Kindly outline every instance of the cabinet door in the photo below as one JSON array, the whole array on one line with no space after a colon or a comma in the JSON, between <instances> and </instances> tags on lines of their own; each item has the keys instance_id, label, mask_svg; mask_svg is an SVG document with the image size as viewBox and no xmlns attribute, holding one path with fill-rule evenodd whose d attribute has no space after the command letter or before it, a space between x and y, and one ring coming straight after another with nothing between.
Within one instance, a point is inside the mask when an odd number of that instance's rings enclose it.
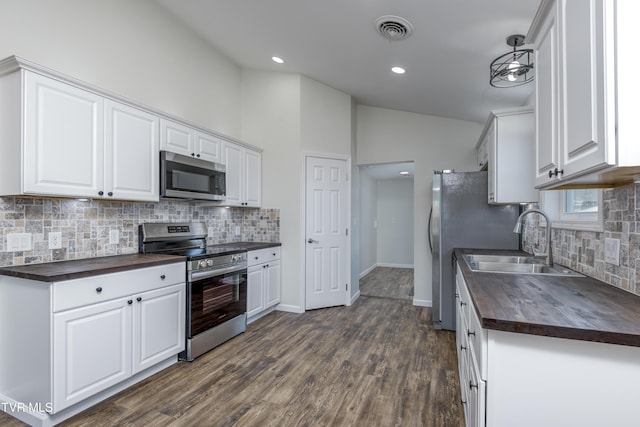
<instances>
[{"instance_id":1,"label":"cabinet door","mask_svg":"<svg viewBox=\"0 0 640 427\"><path fill-rule=\"evenodd\" d=\"M498 176L497 178L498 168L497 148L496 125L496 120L495 118L487 131L483 144L486 148L488 161L488 203L491 204L496 202L497 198Z\"/></svg>"},{"instance_id":2,"label":"cabinet door","mask_svg":"<svg viewBox=\"0 0 640 427\"><path fill-rule=\"evenodd\" d=\"M263 265L258 265L247 268L247 317L249 318L263 311L265 307L264 302L265 299L264 294L264 287L263 283L265 275Z\"/></svg>"},{"instance_id":3,"label":"cabinet door","mask_svg":"<svg viewBox=\"0 0 640 427\"><path fill-rule=\"evenodd\" d=\"M126 299L120 299L61 312L53 314L53 405L56 412L74 404L128 378L131 374L131 324L132 308Z\"/></svg>"},{"instance_id":4,"label":"cabinet door","mask_svg":"<svg viewBox=\"0 0 640 427\"><path fill-rule=\"evenodd\" d=\"M243 206L242 185L243 171L243 150L241 146L226 142L223 144L224 158L224 162L226 166L226 192L225 205L234 206Z\"/></svg>"},{"instance_id":5,"label":"cabinet door","mask_svg":"<svg viewBox=\"0 0 640 427\"><path fill-rule=\"evenodd\" d=\"M261 207L261 153L251 150L245 150L244 155L244 198L245 206L256 207Z\"/></svg>"},{"instance_id":6,"label":"cabinet door","mask_svg":"<svg viewBox=\"0 0 640 427\"><path fill-rule=\"evenodd\" d=\"M608 159L605 132L605 104L604 81L606 77L604 71L604 44L603 40L604 0L562 0L560 4L560 62L561 78L560 103L561 153L563 177L568 177L574 174L595 168L608 167L608 161L615 163L615 159Z\"/></svg>"},{"instance_id":7,"label":"cabinet door","mask_svg":"<svg viewBox=\"0 0 640 427\"><path fill-rule=\"evenodd\" d=\"M212 162L222 163L222 143L220 139L213 136L197 132L195 136L196 148L196 157Z\"/></svg>"},{"instance_id":8,"label":"cabinet door","mask_svg":"<svg viewBox=\"0 0 640 427\"><path fill-rule=\"evenodd\" d=\"M104 197L122 200L159 201L159 174L158 170L159 160L159 118L140 110L109 100L105 100L105 180Z\"/></svg>"},{"instance_id":9,"label":"cabinet door","mask_svg":"<svg viewBox=\"0 0 640 427\"><path fill-rule=\"evenodd\" d=\"M103 184L103 98L97 95L37 74L25 72L24 139L24 192L28 194L38 194L83 197L96 197Z\"/></svg>"},{"instance_id":10,"label":"cabinet door","mask_svg":"<svg viewBox=\"0 0 640 427\"><path fill-rule=\"evenodd\" d=\"M558 81L559 73L557 61L558 57L558 37L556 8L554 7L544 23L543 28L535 46L536 81L535 94L536 101L535 122L535 144L536 148L535 161L535 183L537 187L558 180L556 176L549 176L549 172L562 167L558 163L558 124L557 120L558 108Z\"/></svg>"},{"instance_id":11,"label":"cabinet door","mask_svg":"<svg viewBox=\"0 0 640 427\"><path fill-rule=\"evenodd\" d=\"M194 130L181 124L164 119L159 122L161 123L160 138L161 149L179 154L190 156L195 156L195 144L194 140L195 134Z\"/></svg>"},{"instance_id":12,"label":"cabinet door","mask_svg":"<svg viewBox=\"0 0 640 427\"><path fill-rule=\"evenodd\" d=\"M280 260L269 262L265 271L265 308L278 304L280 301L281 268Z\"/></svg>"},{"instance_id":13,"label":"cabinet door","mask_svg":"<svg viewBox=\"0 0 640 427\"><path fill-rule=\"evenodd\" d=\"M139 372L183 351L185 347L185 295L186 291L185 284L183 283L133 296L134 311L133 320L133 373Z\"/></svg>"}]
</instances>

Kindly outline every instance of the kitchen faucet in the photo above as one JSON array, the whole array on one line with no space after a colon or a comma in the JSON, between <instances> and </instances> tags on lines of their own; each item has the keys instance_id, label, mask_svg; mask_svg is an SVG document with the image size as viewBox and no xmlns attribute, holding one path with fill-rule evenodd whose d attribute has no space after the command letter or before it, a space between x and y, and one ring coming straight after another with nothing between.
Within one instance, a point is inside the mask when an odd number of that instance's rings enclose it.
<instances>
[{"instance_id":1,"label":"kitchen faucet","mask_svg":"<svg viewBox=\"0 0 640 427\"><path fill-rule=\"evenodd\" d=\"M553 266L552 243L551 237L552 231L551 221L548 215L543 211L539 209L532 208L523 212L518 218L515 226L513 230L514 233L522 234L522 224L524 216L531 213L539 213L545 218L546 222L546 241L547 249L546 258L547 258L546 262L549 266ZM539 255L534 253L534 257L535 256Z\"/></svg>"}]
</instances>

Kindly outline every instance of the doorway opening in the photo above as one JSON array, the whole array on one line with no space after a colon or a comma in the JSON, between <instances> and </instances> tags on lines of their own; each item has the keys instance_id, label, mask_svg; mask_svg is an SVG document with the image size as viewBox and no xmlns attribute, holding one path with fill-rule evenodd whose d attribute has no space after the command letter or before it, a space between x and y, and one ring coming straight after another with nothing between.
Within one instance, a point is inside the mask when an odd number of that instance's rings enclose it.
<instances>
[{"instance_id":1,"label":"doorway opening","mask_svg":"<svg viewBox=\"0 0 640 427\"><path fill-rule=\"evenodd\" d=\"M414 237L413 215L414 197L414 162L409 162L366 165L359 166L360 215L359 264L360 295L413 300Z\"/></svg>"}]
</instances>

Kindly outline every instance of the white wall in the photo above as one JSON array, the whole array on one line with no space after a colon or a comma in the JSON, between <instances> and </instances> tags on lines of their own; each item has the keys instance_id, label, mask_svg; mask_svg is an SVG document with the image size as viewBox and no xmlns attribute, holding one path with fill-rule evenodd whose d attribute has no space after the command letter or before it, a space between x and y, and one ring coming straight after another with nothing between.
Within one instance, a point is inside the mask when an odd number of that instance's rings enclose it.
<instances>
[{"instance_id":1,"label":"white wall","mask_svg":"<svg viewBox=\"0 0 640 427\"><path fill-rule=\"evenodd\" d=\"M116 93L137 102L177 116L205 127L235 137L240 137L240 68L208 45L152 0L54 0L0 0L0 58L16 55Z\"/></svg>"},{"instance_id":2,"label":"white wall","mask_svg":"<svg viewBox=\"0 0 640 427\"><path fill-rule=\"evenodd\" d=\"M251 70L242 70L242 125L241 140L263 148L263 208L280 208L280 234L282 246L282 261L283 267L281 309L292 311L304 311L304 234L303 199L304 181L303 152L325 153L349 156L351 151L352 131L351 97L341 92L299 75Z\"/></svg>"},{"instance_id":3,"label":"white wall","mask_svg":"<svg viewBox=\"0 0 640 427\"><path fill-rule=\"evenodd\" d=\"M432 174L434 169L453 168L458 171L474 170L476 163L475 145L482 129L483 124L384 109L360 105L357 109L357 140L358 164L368 164L411 161L415 161L414 192L414 283L415 288L414 305L431 305L431 255L429 251L427 236L427 219L431 203L431 192Z\"/></svg>"},{"instance_id":4,"label":"white wall","mask_svg":"<svg viewBox=\"0 0 640 427\"><path fill-rule=\"evenodd\" d=\"M389 267L414 267L413 222L413 179L377 180L377 265Z\"/></svg>"},{"instance_id":5,"label":"white wall","mask_svg":"<svg viewBox=\"0 0 640 427\"><path fill-rule=\"evenodd\" d=\"M373 179L364 171L360 171L360 204L359 202L360 214L359 251L360 261L359 276L363 277L377 265L377 229L375 225L377 218L377 182Z\"/></svg>"}]
</instances>

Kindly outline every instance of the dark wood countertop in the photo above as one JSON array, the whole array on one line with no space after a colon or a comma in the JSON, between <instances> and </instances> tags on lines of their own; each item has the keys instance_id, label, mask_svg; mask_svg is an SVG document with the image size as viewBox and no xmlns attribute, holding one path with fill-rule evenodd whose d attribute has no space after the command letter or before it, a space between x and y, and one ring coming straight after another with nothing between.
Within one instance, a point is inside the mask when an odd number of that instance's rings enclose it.
<instances>
[{"instance_id":1,"label":"dark wood countertop","mask_svg":"<svg viewBox=\"0 0 640 427\"><path fill-rule=\"evenodd\" d=\"M461 256L466 253L505 254L531 255L523 252L473 249L457 249L453 252L457 259L466 282L477 314L484 328L503 331L624 345L640 347L640 296L631 293L589 277L562 277L542 275L473 272Z\"/></svg>"},{"instance_id":2,"label":"dark wood countertop","mask_svg":"<svg viewBox=\"0 0 640 427\"><path fill-rule=\"evenodd\" d=\"M112 273L117 272L178 262L185 262L186 258L181 256L154 254L132 254L128 255L122 255L63 261L47 263L0 267L0 275L11 276L45 282L55 282Z\"/></svg>"}]
</instances>

